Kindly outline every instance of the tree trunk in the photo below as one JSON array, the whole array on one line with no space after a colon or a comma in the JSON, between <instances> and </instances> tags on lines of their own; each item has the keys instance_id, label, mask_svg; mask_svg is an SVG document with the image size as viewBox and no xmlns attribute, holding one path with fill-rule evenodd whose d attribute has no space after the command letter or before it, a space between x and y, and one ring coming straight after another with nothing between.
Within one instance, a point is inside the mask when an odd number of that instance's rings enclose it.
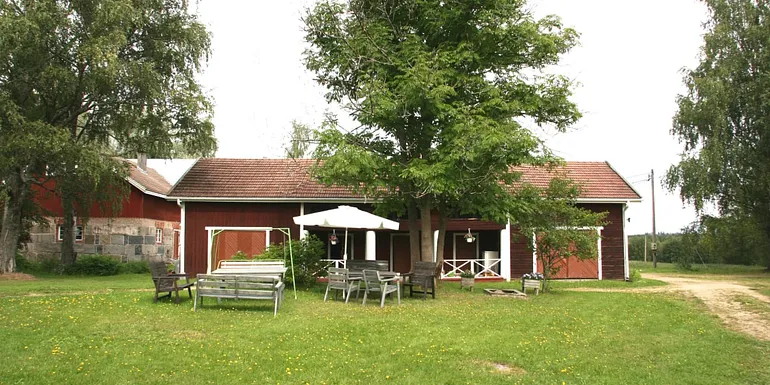
<instances>
[{"instance_id":1,"label":"tree trunk","mask_svg":"<svg viewBox=\"0 0 770 385\"><path fill-rule=\"evenodd\" d=\"M64 220L62 224L62 234L63 232L61 247L61 259L62 265L70 265L75 262L76 256L74 249L74 242L75 238L74 233L75 219L75 215L74 205L72 200L65 192L61 198L64 216Z\"/></svg>"},{"instance_id":2,"label":"tree trunk","mask_svg":"<svg viewBox=\"0 0 770 385\"><path fill-rule=\"evenodd\" d=\"M9 198L6 203L3 215L2 228L0 231L0 273L10 273L14 271L16 266L15 258L18 247L19 238L21 233L21 220L23 203L27 196L29 190L29 186L25 186L19 169L5 180L9 189Z\"/></svg>"},{"instance_id":3,"label":"tree trunk","mask_svg":"<svg viewBox=\"0 0 770 385\"><path fill-rule=\"evenodd\" d=\"M420 255L420 231L418 223L419 210L417 204L414 200L410 200L407 206L407 210L410 244L410 266L414 266L414 262L421 260Z\"/></svg>"},{"instance_id":4,"label":"tree trunk","mask_svg":"<svg viewBox=\"0 0 770 385\"><path fill-rule=\"evenodd\" d=\"M421 216L421 261L433 261L433 236L431 218L431 205L430 201L426 199L426 200L422 202L420 206Z\"/></svg>"}]
</instances>

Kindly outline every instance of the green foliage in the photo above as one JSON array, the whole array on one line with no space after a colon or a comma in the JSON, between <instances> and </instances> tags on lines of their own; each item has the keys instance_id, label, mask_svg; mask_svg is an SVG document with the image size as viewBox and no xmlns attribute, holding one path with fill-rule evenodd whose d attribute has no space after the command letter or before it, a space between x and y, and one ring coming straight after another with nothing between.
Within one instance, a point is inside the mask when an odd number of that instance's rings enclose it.
<instances>
[{"instance_id":1,"label":"green foliage","mask_svg":"<svg viewBox=\"0 0 770 385\"><path fill-rule=\"evenodd\" d=\"M120 263L119 274L143 274L150 273L149 265L147 261L134 261L130 262Z\"/></svg>"},{"instance_id":2,"label":"green foliage","mask_svg":"<svg viewBox=\"0 0 770 385\"><path fill-rule=\"evenodd\" d=\"M460 277L463 278L474 278L475 276L476 275L469 270L465 270L460 273Z\"/></svg>"},{"instance_id":3,"label":"green foliage","mask_svg":"<svg viewBox=\"0 0 770 385\"><path fill-rule=\"evenodd\" d=\"M702 216L700 220L683 229L682 233L674 234L660 234L657 238L659 246L657 258L659 262L671 262L678 263L681 259L684 266L689 266L693 263L733 264L738 265L766 265L770 246L766 235L759 224L751 218L743 218L732 215L728 215L720 217ZM629 236L629 251L631 260L643 260L644 246L644 235ZM648 261L652 260L651 251L648 249ZM652 237L648 236L648 247Z\"/></svg>"},{"instance_id":4,"label":"green foliage","mask_svg":"<svg viewBox=\"0 0 770 385\"><path fill-rule=\"evenodd\" d=\"M23 254L17 252L16 257L16 267L17 271L21 272L26 273L40 272L41 270L39 262L31 261L26 258Z\"/></svg>"},{"instance_id":5,"label":"green foliage","mask_svg":"<svg viewBox=\"0 0 770 385\"><path fill-rule=\"evenodd\" d=\"M325 255L325 247L323 242L314 235L310 235L302 240L293 240L276 245L271 245L257 258L262 259L285 260L287 266L291 269L289 262L289 242L291 243L294 266L294 276L298 287L308 287L313 285L323 270L324 266L321 260ZM288 270L286 276L287 283L292 283L291 272L292 271Z\"/></svg>"},{"instance_id":6,"label":"green foliage","mask_svg":"<svg viewBox=\"0 0 770 385\"><path fill-rule=\"evenodd\" d=\"M240 250L238 250L235 254L231 256L231 259L234 260L246 260L251 259L248 254ZM255 254L254 258L258 257Z\"/></svg>"},{"instance_id":7,"label":"green foliage","mask_svg":"<svg viewBox=\"0 0 770 385\"><path fill-rule=\"evenodd\" d=\"M314 132L309 126L300 122L293 120L291 123L292 127L287 145L284 147L286 158L293 159L299 159L307 157L311 152L311 143L314 139Z\"/></svg>"},{"instance_id":8,"label":"green foliage","mask_svg":"<svg viewBox=\"0 0 770 385\"><path fill-rule=\"evenodd\" d=\"M697 68L686 71L684 81L689 92L678 97L678 111L675 116L672 131L685 146L680 162L668 170L665 183L671 190L679 188L682 199L693 204L699 211L712 201L722 213L752 219L766 235L770 235L770 150L770 122L768 118L767 91L770 78L770 40L767 32L770 28L770 9L765 2L750 0L705 0L710 16L701 53L701 62Z\"/></svg>"},{"instance_id":9,"label":"green foliage","mask_svg":"<svg viewBox=\"0 0 770 385\"><path fill-rule=\"evenodd\" d=\"M65 268L65 273L72 275L108 276L117 275L121 269L121 262L110 256L102 255L84 255L77 258L77 260L71 265Z\"/></svg>"},{"instance_id":10,"label":"green foliage","mask_svg":"<svg viewBox=\"0 0 770 385\"><path fill-rule=\"evenodd\" d=\"M545 164L555 160L536 135L519 123L524 119L562 132L581 116L570 99L572 85L570 80L543 70L558 63L559 57L577 44L577 33L552 15L537 20L520 0L492 0L480 2L429 2L397 1L382 3L358 0L344 2L321 1L306 15L306 40L310 47L305 53L305 65L328 90L327 101L341 105L360 125L354 130L340 130L333 117L326 121L319 134L319 143L314 156L322 161L314 173L323 183L347 186L365 195L382 198L380 210L401 213L407 211L411 220L416 219L416 205L424 213L436 208L441 216L469 213L504 222L508 215L528 210L527 203L510 194L511 186L521 176L510 167L523 164ZM425 237L422 252L432 254L432 239ZM422 231L429 234L430 222L425 222Z\"/></svg>"},{"instance_id":11,"label":"green foliage","mask_svg":"<svg viewBox=\"0 0 770 385\"><path fill-rule=\"evenodd\" d=\"M542 264L544 277L543 290L546 291L550 289L549 280L559 272L562 260L572 256L582 259L592 259L597 257L597 242L599 234L590 227L603 226L606 213L595 213L576 206L575 201L580 191L578 186L566 179L553 179L547 190L542 192L531 188L526 192L530 195L529 199L538 203L530 206L531 210L515 218L520 225L520 234L526 238L532 250L536 250L537 259ZM545 194L544 200L541 194Z\"/></svg>"},{"instance_id":12,"label":"green foliage","mask_svg":"<svg viewBox=\"0 0 770 385\"><path fill-rule=\"evenodd\" d=\"M630 275L628 280L631 282L637 282L641 280L642 279L641 272L639 269L631 269Z\"/></svg>"},{"instance_id":13,"label":"green foliage","mask_svg":"<svg viewBox=\"0 0 770 385\"><path fill-rule=\"evenodd\" d=\"M146 0L97 0L89 1L0 1L0 58L0 102L0 178L5 186L15 216L24 203L34 198L29 196L30 184L52 179L56 181L56 192L63 200L66 226L71 226L71 217L87 218L93 202L99 202L113 211L118 211L123 197L126 169L115 159L115 155L132 157L139 151L158 157L172 157L180 144L187 153L206 155L214 153L216 146L211 119L212 105L198 83L197 75L210 51L210 38L204 26L188 8L188 1L163 2ZM61 257L68 262L74 257L70 232L66 230ZM3 242L0 254L3 270L9 265L5 261L12 256L7 242ZM14 229L5 229L3 239L20 236ZM17 218L11 218L10 223L18 223Z\"/></svg>"}]
</instances>

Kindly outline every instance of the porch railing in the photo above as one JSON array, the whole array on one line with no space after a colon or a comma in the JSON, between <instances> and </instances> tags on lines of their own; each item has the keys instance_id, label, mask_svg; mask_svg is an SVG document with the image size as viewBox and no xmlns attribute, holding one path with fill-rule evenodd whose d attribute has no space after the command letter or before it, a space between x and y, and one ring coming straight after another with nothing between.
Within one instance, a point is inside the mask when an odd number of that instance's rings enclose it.
<instances>
[{"instance_id":1,"label":"porch railing","mask_svg":"<svg viewBox=\"0 0 770 385\"><path fill-rule=\"evenodd\" d=\"M346 266L346 260L338 259L323 259L321 260L324 265L323 270L327 270L332 267L337 268L345 268Z\"/></svg>"},{"instance_id":2,"label":"porch railing","mask_svg":"<svg viewBox=\"0 0 770 385\"><path fill-rule=\"evenodd\" d=\"M444 260L441 278L459 277L462 272L470 270L477 278L484 277L488 277L503 278L498 272L500 268L501 259L452 259L450 260Z\"/></svg>"}]
</instances>

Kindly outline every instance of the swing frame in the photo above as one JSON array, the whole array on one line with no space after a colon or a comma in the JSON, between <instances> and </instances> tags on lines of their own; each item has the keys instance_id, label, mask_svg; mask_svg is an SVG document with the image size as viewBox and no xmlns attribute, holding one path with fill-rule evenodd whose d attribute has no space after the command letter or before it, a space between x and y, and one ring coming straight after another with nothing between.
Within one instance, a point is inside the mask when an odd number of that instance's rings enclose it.
<instances>
[{"instance_id":1,"label":"swing frame","mask_svg":"<svg viewBox=\"0 0 770 385\"><path fill-rule=\"evenodd\" d=\"M270 247L270 232L274 230L281 232L284 236L283 249L284 247L284 263L286 263L286 240L291 241L291 228L271 227L238 227L216 226L206 226L207 236L207 274L211 274L212 270L212 263L214 240L216 236L225 231L262 231L266 232L266 247ZM293 257L292 242L288 242L290 268L291 272L294 298L297 299L296 281L294 271L294 264Z\"/></svg>"}]
</instances>

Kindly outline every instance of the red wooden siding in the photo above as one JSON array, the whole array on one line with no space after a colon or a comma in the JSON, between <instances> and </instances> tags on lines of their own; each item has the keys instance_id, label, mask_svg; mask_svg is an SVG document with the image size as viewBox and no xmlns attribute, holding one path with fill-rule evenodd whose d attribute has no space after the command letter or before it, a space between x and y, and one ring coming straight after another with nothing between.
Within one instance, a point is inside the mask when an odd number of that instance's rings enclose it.
<instances>
[{"instance_id":1,"label":"red wooden siding","mask_svg":"<svg viewBox=\"0 0 770 385\"><path fill-rule=\"evenodd\" d=\"M623 204L579 204L580 207L596 212L608 212L602 232L602 269L603 279L625 279L624 262L622 210ZM515 279L532 270L532 251L529 247L525 238L519 234L518 229L512 227L511 234L511 278ZM579 267L575 265L575 269L586 269L586 266Z\"/></svg>"},{"instance_id":2,"label":"red wooden siding","mask_svg":"<svg viewBox=\"0 0 770 385\"><path fill-rule=\"evenodd\" d=\"M579 204L580 207L596 212L608 212L606 219L606 223L602 232L602 269L603 279L616 279L621 280L625 278L624 264L623 219L623 204Z\"/></svg>"},{"instance_id":3,"label":"red wooden siding","mask_svg":"<svg viewBox=\"0 0 770 385\"><path fill-rule=\"evenodd\" d=\"M185 271L192 274L205 273L207 266L207 235L206 226L255 227L291 227L292 238L299 239L299 227L293 224L293 216L299 215L300 207L299 203L227 203L185 202L185 209L185 259ZM271 243L281 242L284 236L278 231L271 231Z\"/></svg>"},{"instance_id":4,"label":"red wooden siding","mask_svg":"<svg viewBox=\"0 0 770 385\"><path fill-rule=\"evenodd\" d=\"M147 218L168 221L180 222L181 218L181 209L176 202L167 200L159 197L143 194L142 218Z\"/></svg>"},{"instance_id":5,"label":"red wooden siding","mask_svg":"<svg viewBox=\"0 0 770 385\"><path fill-rule=\"evenodd\" d=\"M175 202L168 201L162 198L146 195L134 186L130 186L129 196L122 203L121 211L118 214L113 216L108 210L102 210L98 204L94 204L89 211L89 217L94 218L117 217L128 218L142 218L155 219L165 221L179 222L181 217L181 213L180 209ZM37 195L37 199L41 206L50 213L53 217L63 217L62 203L58 196L37 186L33 186L33 190ZM50 181L46 187L52 189L56 186Z\"/></svg>"}]
</instances>

